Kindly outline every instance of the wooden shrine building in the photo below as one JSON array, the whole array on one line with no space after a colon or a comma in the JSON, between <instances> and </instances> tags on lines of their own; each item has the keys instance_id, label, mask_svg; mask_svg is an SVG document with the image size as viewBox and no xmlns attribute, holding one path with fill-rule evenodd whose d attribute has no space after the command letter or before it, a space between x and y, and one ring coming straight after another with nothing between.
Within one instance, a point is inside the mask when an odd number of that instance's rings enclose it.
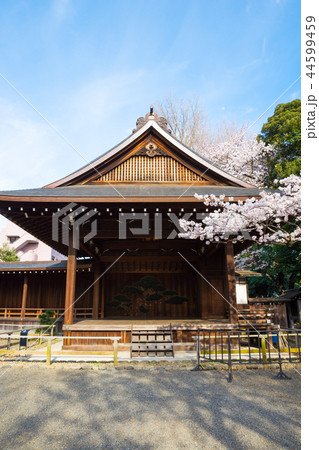
<instances>
[{"instance_id":1,"label":"wooden shrine building","mask_svg":"<svg viewBox=\"0 0 319 450\"><path fill-rule=\"evenodd\" d=\"M208 209L194 194L222 194L235 200L258 196L260 190L230 175L185 146L171 134L164 119L157 116L152 109L145 117L138 119L136 128L130 136L115 147L85 166L62 179L41 188L0 192L0 213L36 237L67 257L67 261L0 263L0 309L2 318L14 317L26 320L36 316L42 310L50 309L64 314L64 328L67 332L86 330L91 319L97 324L138 320L163 322L200 320L237 324L237 313L224 298L236 307L234 255L242 250L242 244L207 244L199 240L179 239L178 218L197 220L207 215Z\"/></svg>"}]
</instances>

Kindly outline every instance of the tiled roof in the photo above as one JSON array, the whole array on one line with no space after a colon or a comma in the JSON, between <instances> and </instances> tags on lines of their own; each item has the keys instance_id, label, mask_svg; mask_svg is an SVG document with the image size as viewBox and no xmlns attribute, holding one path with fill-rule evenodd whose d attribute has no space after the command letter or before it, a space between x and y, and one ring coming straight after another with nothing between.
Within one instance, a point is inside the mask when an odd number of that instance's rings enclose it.
<instances>
[{"instance_id":1,"label":"tiled roof","mask_svg":"<svg viewBox=\"0 0 319 450\"><path fill-rule=\"evenodd\" d=\"M73 186L50 188L29 189L9 191L0 191L0 196L13 197L73 197L71 198L86 197L99 198L104 199L108 197L180 197L192 197L196 194L204 195L209 194L232 196L258 196L261 191L257 188L248 188L221 186L200 186L195 183L191 186L187 185L172 185L160 183L156 184L121 185L117 184L113 187L112 185L96 186L89 185L83 186Z\"/></svg>"},{"instance_id":2,"label":"tiled roof","mask_svg":"<svg viewBox=\"0 0 319 450\"><path fill-rule=\"evenodd\" d=\"M67 260L63 261L35 261L37 262L32 261L28 261L22 262L23 261L5 262L0 262L0 272L3 270L7 271L8 270L15 270L19 271L30 270L37 270L35 269L44 270L62 270L66 269L67 265ZM86 266L91 264L91 260L77 260L77 267Z\"/></svg>"}]
</instances>

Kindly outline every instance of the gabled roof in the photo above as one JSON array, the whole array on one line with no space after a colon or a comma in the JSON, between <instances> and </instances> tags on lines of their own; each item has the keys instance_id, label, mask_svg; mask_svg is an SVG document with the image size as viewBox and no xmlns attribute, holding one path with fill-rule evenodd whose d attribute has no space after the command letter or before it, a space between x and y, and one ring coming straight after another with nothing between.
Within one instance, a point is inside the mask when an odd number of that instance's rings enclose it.
<instances>
[{"instance_id":1,"label":"gabled roof","mask_svg":"<svg viewBox=\"0 0 319 450\"><path fill-rule=\"evenodd\" d=\"M94 160L80 169L60 179L43 187L48 188L54 188L73 185L84 184L87 180L92 179L92 175L96 174L101 175L105 173L109 167L114 167L114 160L116 165L117 158L125 157L125 154L131 150L136 144L140 142L148 135L152 135L158 138L170 147L175 157L180 158L185 162L185 165L190 164L194 171L196 166L199 177L219 180L218 185L241 187L246 188L253 188L256 187L231 175L213 164L183 144L162 127L158 124L161 123L155 114L148 114L144 124L141 126L127 138L107 152Z\"/></svg>"},{"instance_id":2,"label":"gabled roof","mask_svg":"<svg viewBox=\"0 0 319 450\"><path fill-rule=\"evenodd\" d=\"M190 212L203 213L206 208L202 201L195 197L195 193L203 195L208 194L225 195L226 200L231 198L235 201L257 196L261 193L258 188L236 178L222 170L187 147L171 135L163 118L159 118L152 112L137 120L137 129L126 139L112 149L80 169L61 179L42 188L0 192L0 213L63 255L67 247L61 242L56 242L52 237L52 214L74 202L80 206L94 210L98 213L101 234L105 240L118 239L118 222L116 215L125 207L125 212L132 209L133 204L137 211L147 208L149 212L154 212L157 206L174 213ZM88 248L79 250L78 256L92 256L97 249L93 241L92 249ZM174 225L165 212L165 226L169 231ZM135 178L130 177L130 170L134 171ZM143 177L138 176L143 172Z\"/></svg>"}]
</instances>

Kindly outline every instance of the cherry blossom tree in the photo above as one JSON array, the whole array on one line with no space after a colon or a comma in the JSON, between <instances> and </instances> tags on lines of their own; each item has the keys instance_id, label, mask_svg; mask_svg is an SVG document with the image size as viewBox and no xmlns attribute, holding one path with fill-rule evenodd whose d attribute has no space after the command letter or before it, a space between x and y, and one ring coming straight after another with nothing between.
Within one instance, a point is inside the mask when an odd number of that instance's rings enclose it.
<instances>
[{"instance_id":1,"label":"cherry blossom tree","mask_svg":"<svg viewBox=\"0 0 319 450\"><path fill-rule=\"evenodd\" d=\"M239 126L234 122L223 122L213 131L210 127L206 118L206 113L196 98L186 100L173 97L168 97L157 105L158 112L165 117L173 135L186 145L196 151L214 164L233 175L258 186L263 186L264 181L268 174L267 170L266 161L274 157L276 152L272 145L266 145L263 140L257 140L257 136L250 133L248 125L243 125Z\"/></svg>"},{"instance_id":2,"label":"cherry blossom tree","mask_svg":"<svg viewBox=\"0 0 319 450\"><path fill-rule=\"evenodd\" d=\"M254 280L264 294L271 295L280 295L283 289L289 289L300 284L300 184L298 151L285 152L282 171L278 165L278 160L282 161L282 146L278 146L278 140L283 139L284 146L299 140L298 127L292 127L290 117L282 115L278 128L274 128L274 135L278 134L278 139L266 139L264 126L260 136L253 135L247 125L238 125L234 122L225 121L218 126L208 123L205 112L197 100L188 102L170 98L160 105L160 111L166 118L174 134L185 144L225 171L262 189L259 197L242 202L235 202L229 198L209 196L204 197L196 196L211 207L211 213L200 223L180 221L185 232L179 236L195 239L201 239L207 243L232 241L236 242L250 239L251 246L235 257L236 267L260 271L263 276ZM281 133L282 129L289 130L289 139ZM279 183L273 183L274 178L285 178ZM255 295L262 295L254 287ZM265 190L271 186L272 190ZM274 187L279 189L274 192Z\"/></svg>"},{"instance_id":3,"label":"cherry blossom tree","mask_svg":"<svg viewBox=\"0 0 319 450\"><path fill-rule=\"evenodd\" d=\"M234 128L232 133L228 133L226 142L217 142L213 145L201 150L200 154L219 167L233 175L243 180L260 187L264 186L264 182L268 174L268 168L266 164L266 160L274 156L276 152L275 148L270 145L266 145L262 140L258 141L256 135L248 134L249 130L248 127Z\"/></svg>"},{"instance_id":4,"label":"cherry blossom tree","mask_svg":"<svg viewBox=\"0 0 319 450\"><path fill-rule=\"evenodd\" d=\"M244 201L235 201L231 198L225 201L225 196L205 195L207 196L195 195L199 200L203 200L205 205L212 207L212 211L200 222L181 220L180 225L185 232L179 236L192 239L200 239L207 242L225 242L229 241L238 242L245 240L252 240L252 243L265 244L273 243L285 245L291 245L301 239L300 223L301 219L301 186L300 177L293 175L278 182L278 191L262 190L258 198L250 198Z\"/></svg>"},{"instance_id":5,"label":"cherry blossom tree","mask_svg":"<svg viewBox=\"0 0 319 450\"><path fill-rule=\"evenodd\" d=\"M212 127L208 122L206 113L197 98L184 99L170 96L157 104L157 109L160 115L164 116L174 136L186 145L197 152L217 166L237 177L257 186L264 186L264 181L269 174L266 162L272 159L276 156L276 151L274 147L267 142L267 144L261 139L257 140L257 136L251 133L248 125L239 125L232 121L224 121L216 127Z\"/></svg>"}]
</instances>

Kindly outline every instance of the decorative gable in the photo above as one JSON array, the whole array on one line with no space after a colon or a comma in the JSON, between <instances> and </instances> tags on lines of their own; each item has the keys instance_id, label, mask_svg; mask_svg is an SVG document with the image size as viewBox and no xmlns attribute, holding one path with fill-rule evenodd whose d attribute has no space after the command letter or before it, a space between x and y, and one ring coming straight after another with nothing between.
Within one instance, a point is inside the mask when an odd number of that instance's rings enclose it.
<instances>
[{"instance_id":1,"label":"decorative gable","mask_svg":"<svg viewBox=\"0 0 319 450\"><path fill-rule=\"evenodd\" d=\"M139 145L131 152L118 164L103 173L90 182L96 183L115 182L192 182L207 182L207 180L200 171L196 171L176 159L168 149L161 142L156 139L149 137Z\"/></svg>"},{"instance_id":2,"label":"decorative gable","mask_svg":"<svg viewBox=\"0 0 319 450\"><path fill-rule=\"evenodd\" d=\"M181 182L207 181L203 177L184 166L170 156L155 156L153 157L140 155L138 156L134 156L128 159L96 180L98 182Z\"/></svg>"},{"instance_id":3,"label":"decorative gable","mask_svg":"<svg viewBox=\"0 0 319 450\"><path fill-rule=\"evenodd\" d=\"M157 116L152 109L144 118L138 119L136 128L130 136L108 152L102 155L77 171L45 187L51 188L67 186L86 185L100 185L112 183L155 183L159 182L170 183L187 183L192 184L196 183L217 186L255 187L234 177L201 157L172 136L167 127L165 119Z\"/></svg>"},{"instance_id":4,"label":"decorative gable","mask_svg":"<svg viewBox=\"0 0 319 450\"><path fill-rule=\"evenodd\" d=\"M103 175L97 178L95 182L184 182L207 181L205 178L199 175L168 155L155 154L154 156L138 154L131 157Z\"/></svg>"}]
</instances>

